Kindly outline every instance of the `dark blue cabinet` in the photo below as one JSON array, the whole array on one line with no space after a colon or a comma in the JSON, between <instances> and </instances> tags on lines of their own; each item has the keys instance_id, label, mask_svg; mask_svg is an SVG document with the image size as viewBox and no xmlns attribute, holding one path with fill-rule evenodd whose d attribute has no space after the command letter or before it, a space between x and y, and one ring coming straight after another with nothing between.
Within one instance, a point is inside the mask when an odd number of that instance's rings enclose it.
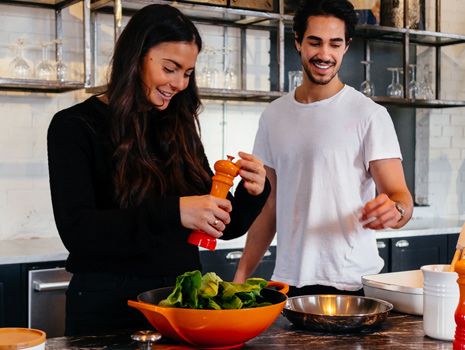
<instances>
[{"instance_id":1,"label":"dark blue cabinet","mask_svg":"<svg viewBox=\"0 0 465 350\"><path fill-rule=\"evenodd\" d=\"M232 281L239 261L242 255L242 249L219 249L215 251L200 251L200 257L202 265L202 273L211 272L215 272L225 281ZM263 258L252 277L260 277L270 281L274 267L276 256L276 246L271 246Z\"/></svg>"}]
</instances>

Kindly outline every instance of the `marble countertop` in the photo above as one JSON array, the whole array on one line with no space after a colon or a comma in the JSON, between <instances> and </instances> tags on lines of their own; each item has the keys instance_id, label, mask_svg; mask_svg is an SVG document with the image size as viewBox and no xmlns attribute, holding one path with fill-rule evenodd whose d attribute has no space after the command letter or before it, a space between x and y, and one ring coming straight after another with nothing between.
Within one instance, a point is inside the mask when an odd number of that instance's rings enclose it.
<instances>
[{"instance_id":1,"label":"marble countertop","mask_svg":"<svg viewBox=\"0 0 465 350\"><path fill-rule=\"evenodd\" d=\"M244 349L268 350L273 349L305 349L320 350L355 349L359 350L366 349L416 349L439 350L452 349L452 342L440 341L425 336L423 330L423 322L421 317L395 313L391 313L387 320L377 329L373 331L365 331L360 333L344 334L318 333L297 329L286 319L282 316L267 330L257 337L247 342ZM130 332L115 335L80 337L70 337L52 338L47 340L46 350L59 350L137 349L139 345L130 339ZM188 346L171 343L162 339L161 343L154 345L152 349L169 350L193 349Z\"/></svg>"},{"instance_id":2,"label":"marble countertop","mask_svg":"<svg viewBox=\"0 0 465 350\"><path fill-rule=\"evenodd\" d=\"M59 237L54 237L50 238L16 239L0 241L0 264L9 264L35 262L55 261L66 260L68 254ZM417 218L411 220L404 228L397 230L384 230L376 232L376 238L393 238L430 235L443 234L459 233L462 227L463 222L459 220L447 219L421 219ZM229 241L218 240L217 249L241 249L245 246L246 235ZM276 245L276 237L272 244Z\"/></svg>"}]
</instances>

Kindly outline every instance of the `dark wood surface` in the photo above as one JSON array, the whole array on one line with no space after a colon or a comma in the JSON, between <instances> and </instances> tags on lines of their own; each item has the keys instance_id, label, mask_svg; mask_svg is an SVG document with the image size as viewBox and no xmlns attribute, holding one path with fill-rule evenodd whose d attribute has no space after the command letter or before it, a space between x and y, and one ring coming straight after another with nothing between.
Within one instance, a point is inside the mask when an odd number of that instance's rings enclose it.
<instances>
[{"instance_id":1,"label":"dark wood surface","mask_svg":"<svg viewBox=\"0 0 465 350\"><path fill-rule=\"evenodd\" d=\"M267 330L257 337L247 342L243 349L258 349L263 350L278 349L282 350L291 349L329 349L333 350L342 349L436 349L452 349L452 342L441 341L430 338L424 335L422 317L393 313L378 329L351 334L339 334L319 333L296 329L287 319L282 316ZM68 350L127 349L137 349L139 345L130 339L130 332L121 334L101 336L73 337L52 338L47 340L46 350ZM190 347L163 341L153 346L153 349L171 350L193 349Z\"/></svg>"}]
</instances>

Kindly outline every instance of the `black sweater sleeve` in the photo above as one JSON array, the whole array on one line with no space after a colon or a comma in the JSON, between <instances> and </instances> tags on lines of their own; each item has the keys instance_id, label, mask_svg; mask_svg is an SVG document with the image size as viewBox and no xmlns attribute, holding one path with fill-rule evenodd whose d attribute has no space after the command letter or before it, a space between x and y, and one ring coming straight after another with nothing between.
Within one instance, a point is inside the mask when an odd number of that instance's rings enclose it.
<instances>
[{"instance_id":1,"label":"black sweater sleeve","mask_svg":"<svg viewBox=\"0 0 465 350\"><path fill-rule=\"evenodd\" d=\"M163 233L184 231L180 224L179 207L179 197L158 198L150 198L137 207L125 209L118 208L112 198L104 198L105 187L111 188L111 176L105 176L111 173L110 159L105 159L99 143L98 134L82 117L69 111L56 114L48 129L48 153L50 184L54 214L57 227L64 244L70 253L88 256L114 256L128 257L151 249L154 237ZM183 234L187 238L187 231Z\"/></svg>"}]
</instances>

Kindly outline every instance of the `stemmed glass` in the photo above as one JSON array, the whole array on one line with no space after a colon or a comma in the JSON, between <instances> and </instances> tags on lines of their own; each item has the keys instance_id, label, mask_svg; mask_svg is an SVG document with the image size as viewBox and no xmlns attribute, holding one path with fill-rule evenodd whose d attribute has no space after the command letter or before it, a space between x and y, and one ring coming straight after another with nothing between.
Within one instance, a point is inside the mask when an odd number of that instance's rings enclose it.
<instances>
[{"instance_id":1,"label":"stemmed glass","mask_svg":"<svg viewBox=\"0 0 465 350\"><path fill-rule=\"evenodd\" d=\"M215 50L211 48L207 47L206 49L205 47L205 53L207 57L207 63L202 70L201 74L203 75L204 82L204 86L210 88L216 88L219 80L219 73L215 66L214 58L215 54Z\"/></svg>"},{"instance_id":2,"label":"stemmed glass","mask_svg":"<svg viewBox=\"0 0 465 350\"><path fill-rule=\"evenodd\" d=\"M366 79L361 83L360 87L360 91L365 95L369 97L374 96L375 96L375 88L374 83L370 81L370 65L373 61L361 61L361 62L365 67L365 75Z\"/></svg>"},{"instance_id":3,"label":"stemmed glass","mask_svg":"<svg viewBox=\"0 0 465 350\"><path fill-rule=\"evenodd\" d=\"M408 86L409 98L414 100L420 98L421 96L421 89L420 85L416 80L416 66L415 64L411 64L409 65L411 74L411 78L408 84Z\"/></svg>"},{"instance_id":4,"label":"stemmed glass","mask_svg":"<svg viewBox=\"0 0 465 350\"><path fill-rule=\"evenodd\" d=\"M48 53L48 47L51 43L43 43L41 44L42 50L42 59L37 65L35 71L36 74L36 78L44 80L51 80L55 78L55 69L53 65L49 60Z\"/></svg>"},{"instance_id":5,"label":"stemmed glass","mask_svg":"<svg viewBox=\"0 0 465 350\"><path fill-rule=\"evenodd\" d=\"M427 63L424 68L424 71L423 78L420 84L420 93L423 99L429 100L434 99L434 92L431 86L431 81L432 81L431 77L432 73L430 70L430 67Z\"/></svg>"},{"instance_id":6,"label":"stemmed glass","mask_svg":"<svg viewBox=\"0 0 465 350\"><path fill-rule=\"evenodd\" d=\"M388 85L387 90L387 95L391 97L402 98L404 93L402 84L400 82L400 68L392 67L386 69L392 73L392 80L390 84Z\"/></svg>"},{"instance_id":7,"label":"stemmed glass","mask_svg":"<svg viewBox=\"0 0 465 350\"><path fill-rule=\"evenodd\" d=\"M229 89L237 89L238 87L238 82L236 70L234 68L231 57L232 55L233 50L231 49L225 49L225 69L223 73L224 75L224 88Z\"/></svg>"},{"instance_id":8,"label":"stemmed glass","mask_svg":"<svg viewBox=\"0 0 465 350\"><path fill-rule=\"evenodd\" d=\"M14 59L10 62L9 67L12 75L16 78L20 78L24 79L29 77L30 71L30 67L26 60L25 60L23 56L24 40L19 37L16 41L15 48L16 54Z\"/></svg>"}]
</instances>

